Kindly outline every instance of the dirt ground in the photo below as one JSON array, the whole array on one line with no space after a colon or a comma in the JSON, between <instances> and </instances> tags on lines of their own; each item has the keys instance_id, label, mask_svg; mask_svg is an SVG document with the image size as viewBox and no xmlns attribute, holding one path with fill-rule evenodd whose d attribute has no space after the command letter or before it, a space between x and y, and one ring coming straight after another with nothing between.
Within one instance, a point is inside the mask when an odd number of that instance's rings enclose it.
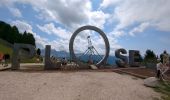
<instances>
[{"instance_id":1,"label":"dirt ground","mask_svg":"<svg viewBox=\"0 0 170 100\"><path fill-rule=\"evenodd\" d=\"M1 71L0 74L0 100L152 100L155 98L159 98L160 94L155 92L153 89L144 86L143 84L143 80L132 76L127 75L123 75L112 72L91 72L85 71L73 72L69 72L47 71L27 72L25 71Z\"/></svg>"}]
</instances>

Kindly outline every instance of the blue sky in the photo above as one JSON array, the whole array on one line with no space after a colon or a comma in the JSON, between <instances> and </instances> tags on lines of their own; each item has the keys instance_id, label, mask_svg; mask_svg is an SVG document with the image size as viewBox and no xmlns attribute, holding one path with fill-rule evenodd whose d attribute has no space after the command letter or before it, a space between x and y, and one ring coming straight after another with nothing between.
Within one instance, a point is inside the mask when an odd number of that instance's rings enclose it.
<instances>
[{"instance_id":1,"label":"blue sky","mask_svg":"<svg viewBox=\"0 0 170 100\"><path fill-rule=\"evenodd\" d=\"M50 44L54 49L68 51L69 40L74 31L78 28L84 25L93 25L98 27L103 30L106 34L109 40L111 49L110 55L114 55L114 50L120 48L124 48L127 50L135 49L133 50L140 50L143 55L147 49L151 49L157 54L159 54L166 50L170 53L170 5L170 0L90 0L53 0L0 0L0 20L8 23L12 25L16 25L19 29L20 32L26 31L31 32L35 36L36 40L37 47L43 48L45 45ZM78 43L77 43L75 48L83 52L86 48L87 43L86 36L82 35L77 38ZM92 42L99 51L103 52L103 43L102 39L94 37L98 34L93 34L94 36ZM88 34L88 31L81 34Z\"/></svg>"}]
</instances>

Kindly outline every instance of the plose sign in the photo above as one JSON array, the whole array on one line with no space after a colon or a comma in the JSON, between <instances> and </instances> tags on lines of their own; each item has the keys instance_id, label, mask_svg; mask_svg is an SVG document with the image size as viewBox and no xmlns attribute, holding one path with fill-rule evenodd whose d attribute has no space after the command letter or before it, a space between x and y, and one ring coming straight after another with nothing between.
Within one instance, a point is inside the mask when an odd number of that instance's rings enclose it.
<instances>
[{"instance_id":1,"label":"plose sign","mask_svg":"<svg viewBox=\"0 0 170 100\"><path fill-rule=\"evenodd\" d=\"M109 55L110 49L110 45L108 39L106 35L103 31L98 28L94 26L90 26L88 25L79 28L74 32L70 40L69 46L70 56L72 60L73 61L77 60L77 59L74 52L73 46L74 40L78 33L85 30L93 30L99 33L103 39L105 43L105 52L106 50L105 54L101 60L95 65L99 66L105 63L106 62ZM13 52L12 65L12 69L19 69L20 67L20 59L27 58L31 59L30 58L34 57L36 50L35 52L35 47L29 44L21 44L15 43L14 46ZM115 51L115 55L118 59L117 61L116 59L116 63L119 67L123 67L127 66L128 62L128 57L121 54L127 54L127 51L124 49L122 48ZM56 68L57 65L53 63L50 59L50 56L51 46L49 45L46 46L45 55L45 64L44 68L47 69L51 69ZM140 54L138 50L129 50L129 65L132 66L139 66L139 62L136 62L136 59L139 59L140 55L139 57ZM30 51L22 54L19 52L21 51L25 52L21 49L26 48Z\"/></svg>"}]
</instances>

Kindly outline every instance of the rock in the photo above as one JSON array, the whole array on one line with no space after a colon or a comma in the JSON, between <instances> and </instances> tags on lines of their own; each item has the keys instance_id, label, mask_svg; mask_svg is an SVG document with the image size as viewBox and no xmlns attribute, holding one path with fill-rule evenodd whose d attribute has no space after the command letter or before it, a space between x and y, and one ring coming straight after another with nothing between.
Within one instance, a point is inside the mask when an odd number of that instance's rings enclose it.
<instances>
[{"instance_id":1,"label":"rock","mask_svg":"<svg viewBox=\"0 0 170 100\"><path fill-rule=\"evenodd\" d=\"M95 65L90 65L90 68L95 70L98 69Z\"/></svg>"},{"instance_id":2,"label":"rock","mask_svg":"<svg viewBox=\"0 0 170 100\"><path fill-rule=\"evenodd\" d=\"M160 80L155 77L150 77L144 80L144 85L150 87L155 87L159 86L160 82Z\"/></svg>"}]
</instances>

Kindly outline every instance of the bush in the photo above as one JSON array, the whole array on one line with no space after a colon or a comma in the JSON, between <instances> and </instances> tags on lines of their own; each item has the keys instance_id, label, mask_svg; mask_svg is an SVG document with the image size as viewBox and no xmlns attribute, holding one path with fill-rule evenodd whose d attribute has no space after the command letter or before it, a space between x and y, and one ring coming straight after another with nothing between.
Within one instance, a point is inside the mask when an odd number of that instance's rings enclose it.
<instances>
[{"instance_id":1,"label":"bush","mask_svg":"<svg viewBox=\"0 0 170 100\"><path fill-rule=\"evenodd\" d=\"M146 53L144 59L145 62L156 63L157 62L157 58L154 52L150 50L146 50Z\"/></svg>"},{"instance_id":2,"label":"bush","mask_svg":"<svg viewBox=\"0 0 170 100\"><path fill-rule=\"evenodd\" d=\"M144 58L144 62L147 68L155 68L156 67L157 59L156 55L155 54L152 50L146 50L146 53Z\"/></svg>"}]
</instances>

